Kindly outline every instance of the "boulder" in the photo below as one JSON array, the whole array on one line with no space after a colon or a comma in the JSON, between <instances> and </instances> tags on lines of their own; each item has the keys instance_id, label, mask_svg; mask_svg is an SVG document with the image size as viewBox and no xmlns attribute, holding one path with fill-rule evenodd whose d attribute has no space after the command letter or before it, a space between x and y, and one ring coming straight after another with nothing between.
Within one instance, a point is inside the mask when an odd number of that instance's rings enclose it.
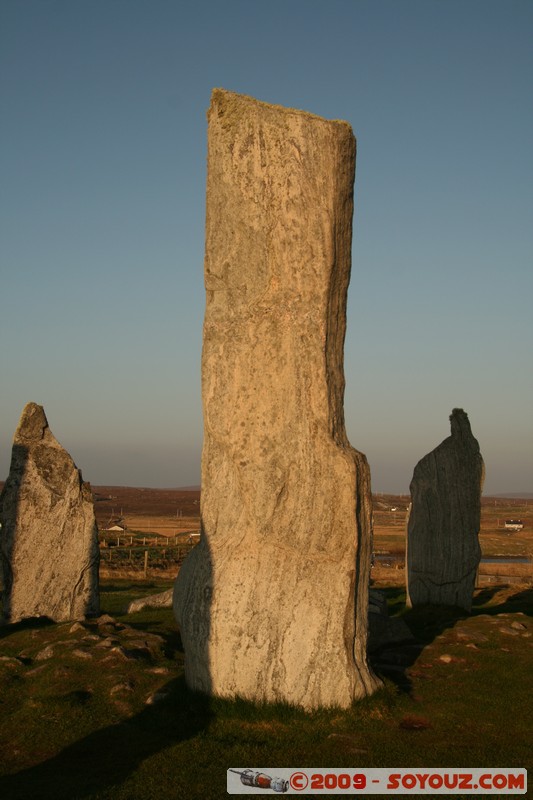
<instances>
[{"instance_id":1,"label":"boulder","mask_svg":"<svg viewBox=\"0 0 533 800\"><path fill-rule=\"evenodd\" d=\"M42 407L30 402L24 409L14 437L10 473L0 497L0 566L3 578L3 612L5 621L13 623L26 618L45 617L57 622L77 619L98 613L99 605L98 572L99 557L98 536L90 485L83 482L81 474L70 456L53 436Z\"/></svg>"},{"instance_id":2,"label":"boulder","mask_svg":"<svg viewBox=\"0 0 533 800\"><path fill-rule=\"evenodd\" d=\"M451 435L416 465L410 486L411 505L407 526L407 566L408 600L412 606L427 604L455 606L470 610L481 553L478 537L480 526L481 494L484 475L484 466L478 442L473 436L467 414L461 409L454 409L450 417Z\"/></svg>"},{"instance_id":3,"label":"boulder","mask_svg":"<svg viewBox=\"0 0 533 800\"><path fill-rule=\"evenodd\" d=\"M206 300L202 369L204 443L202 460L201 541L185 560L175 584L174 606L184 646L186 680L192 688L224 697L241 696L254 701L285 702L309 709L327 706L347 707L380 685L366 661L371 533L370 475L366 458L350 446L345 432L343 350L346 322L346 300L350 271L355 141L350 125L214 89L208 116L208 167L205 272Z\"/></svg>"},{"instance_id":4,"label":"boulder","mask_svg":"<svg viewBox=\"0 0 533 800\"><path fill-rule=\"evenodd\" d=\"M168 607L168 608L172 607L173 601L173 588L172 588L161 593L151 595L136 599L128 604L126 611L128 614L137 612L145 608Z\"/></svg>"}]
</instances>

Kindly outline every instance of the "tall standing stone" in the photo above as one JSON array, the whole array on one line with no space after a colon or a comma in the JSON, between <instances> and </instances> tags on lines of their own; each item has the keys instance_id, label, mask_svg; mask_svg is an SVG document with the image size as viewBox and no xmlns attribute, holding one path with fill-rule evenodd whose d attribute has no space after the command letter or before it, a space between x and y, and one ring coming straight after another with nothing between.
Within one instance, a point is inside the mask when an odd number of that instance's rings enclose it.
<instances>
[{"instance_id":1,"label":"tall standing stone","mask_svg":"<svg viewBox=\"0 0 533 800\"><path fill-rule=\"evenodd\" d=\"M57 441L50 430L43 408L30 402L25 407L14 437L10 473L0 497L0 564L3 575L3 614L6 622L16 622L25 618L44 616L57 622L99 613L98 569L99 559L98 535L90 486L82 480L81 474L70 456Z\"/></svg>"},{"instance_id":2,"label":"tall standing stone","mask_svg":"<svg viewBox=\"0 0 533 800\"><path fill-rule=\"evenodd\" d=\"M484 466L478 442L473 436L467 414L461 409L454 409L450 417L451 435L416 465L410 486L411 506L407 530L407 570L408 594L411 605L431 604L457 606L470 610L481 553L478 537L480 526L481 494L484 475Z\"/></svg>"},{"instance_id":3,"label":"tall standing stone","mask_svg":"<svg viewBox=\"0 0 533 800\"><path fill-rule=\"evenodd\" d=\"M285 701L308 709L324 706L347 706L379 685L366 662L368 587L370 567L371 511L370 476L366 458L350 446L345 431L343 354L346 300L350 272L355 142L350 125L215 89L208 115L208 169L205 270L206 301L202 371L204 420L204 445L202 463L202 539L183 565L176 583L174 605L185 649L187 682L193 688L225 697L241 696L258 701Z\"/></svg>"}]
</instances>

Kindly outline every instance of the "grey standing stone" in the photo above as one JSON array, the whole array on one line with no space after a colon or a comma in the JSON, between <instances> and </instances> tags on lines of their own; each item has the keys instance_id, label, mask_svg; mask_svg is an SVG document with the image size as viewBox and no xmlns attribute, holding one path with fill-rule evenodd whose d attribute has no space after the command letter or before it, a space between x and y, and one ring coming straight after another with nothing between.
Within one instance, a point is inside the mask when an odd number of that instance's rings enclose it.
<instances>
[{"instance_id":1,"label":"grey standing stone","mask_svg":"<svg viewBox=\"0 0 533 800\"><path fill-rule=\"evenodd\" d=\"M481 553L478 537L480 526L481 494L484 475L484 466L478 442L473 436L467 414L461 409L454 409L450 417L451 435L416 465L410 487L411 507L407 527L407 570L408 594L411 605L431 604L457 606L470 610Z\"/></svg>"},{"instance_id":2,"label":"grey standing stone","mask_svg":"<svg viewBox=\"0 0 533 800\"><path fill-rule=\"evenodd\" d=\"M355 140L349 125L214 89L208 117L208 171L205 270L206 300L202 371L204 422L204 445L202 463L202 539L183 564L175 585L174 606L184 644L186 680L192 688L227 697L241 696L257 701L284 701L309 709L325 706L348 706L380 685L366 663L371 526L370 473L365 457L350 446L345 432L343 355L351 250Z\"/></svg>"},{"instance_id":3,"label":"grey standing stone","mask_svg":"<svg viewBox=\"0 0 533 800\"><path fill-rule=\"evenodd\" d=\"M57 441L50 430L43 408L30 402L24 409L14 437L10 473L0 497L0 564L3 575L3 613L5 621L13 623L26 618L44 616L56 621L64 621L98 613L99 605L98 570L99 558L98 535L90 486L82 480L81 474L70 456Z\"/></svg>"}]
</instances>

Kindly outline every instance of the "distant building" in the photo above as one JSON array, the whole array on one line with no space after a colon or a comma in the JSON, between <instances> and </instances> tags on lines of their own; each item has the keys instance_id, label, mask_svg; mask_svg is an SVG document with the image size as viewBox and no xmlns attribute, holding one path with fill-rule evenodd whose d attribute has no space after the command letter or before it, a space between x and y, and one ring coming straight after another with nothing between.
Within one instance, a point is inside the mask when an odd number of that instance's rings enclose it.
<instances>
[{"instance_id":1,"label":"distant building","mask_svg":"<svg viewBox=\"0 0 533 800\"><path fill-rule=\"evenodd\" d=\"M123 517L124 516L111 516L106 526L103 530L106 532L122 533L127 530L127 526Z\"/></svg>"},{"instance_id":2,"label":"distant building","mask_svg":"<svg viewBox=\"0 0 533 800\"><path fill-rule=\"evenodd\" d=\"M524 526L522 520L515 520L511 519L505 521L505 529L512 531L518 531L522 530Z\"/></svg>"}]
</instances>

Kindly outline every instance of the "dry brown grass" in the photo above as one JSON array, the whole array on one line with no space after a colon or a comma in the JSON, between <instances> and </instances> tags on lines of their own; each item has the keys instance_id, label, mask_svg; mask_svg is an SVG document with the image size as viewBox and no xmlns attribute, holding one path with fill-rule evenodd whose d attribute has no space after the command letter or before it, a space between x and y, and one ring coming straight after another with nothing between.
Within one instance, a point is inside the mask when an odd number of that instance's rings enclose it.
<instances>
[{"instance_id":1,"label":"dry brown grass","mask_svg":"<svg viewBox=\"0 0 533 800\"><path fill-rule=\"evenodd\" d=\"M95 511L99 530L104 531L112 521L120 519L125 523L127 532L139 532L149 534L160 534L170 537L185 531L199 530L200 496L199 490L159 489L128 487L100 487L92 487L95 500Z\"/></svg>"},{"instance_id":2,"label":"dry brown grass","mask_svg":"<svg viewBox=\"0 0 533 800\"><path fill-rule=\"evenodd\" d=\"M196 490L143 489L127 487L95 487L97 519L101 528L105 527L111 518L122 516L128 532L140 532L148 537L157 535L171 537L200 529L200 492ZM533 556L533 502L527 499L503 498L483 498L482 505L480 540L483 556ZM405 496L374 495L374 551L403 555L405 551L405 536L407 509L409 498ZM481 582L488 580L486 576L491 575L505 579L515 577L532 582L531 564L496 565L484 564L480 568ZM399 586L405 584L405 570L400 564L389 568L377 563L372 572L372 579L381 585ZM518 518L524 522L524 530L510 535L504 528L505 519ZM124 578L130 574L124 571ZM104 564L102 574L106 574ZM113 570L110 575L118 575Z\"/></svg>"},{"instance_id":3,"label":"dry brown grass","mask_svg":"<svg viewBox=\"0 0 533 800\"><path fill-rule=\"evenodd\" d=\"M134 513L130 514L125 513L124 520L128 532L135 532L146 533L148 537L151 534L157 534L165 536L169 538L192 531L199 531L200 527L200 523L199 516L190 516L178 518Z\"/></svg>"},{"instance_id":4,"label":"dry brown grass","mask_svg":"<svg viewBox=\"0 0 533 800\"><path fill-rule=\"evenodd\" d=\"M483 498L481 513L481 528L479 538L483 557L533 557L533 504L531 500L508 498ZM405 554L407 506L406 497L378 496L374 498L374 552L385 552L401 556ZM485 586L489 583L521 583L527 585L533 584L533 571L531 562L526 564L484 563L480 565L478 585ZM375 585L384 586L405 586L405 569L403 563L387 567L377 561L372 571L372 579ZM505 528L505 519L521 519L524 524L523 530L515 533L509 533ZM398 507L396 512L391 511L390 507Z\"/></svg>"}]
</instances>

